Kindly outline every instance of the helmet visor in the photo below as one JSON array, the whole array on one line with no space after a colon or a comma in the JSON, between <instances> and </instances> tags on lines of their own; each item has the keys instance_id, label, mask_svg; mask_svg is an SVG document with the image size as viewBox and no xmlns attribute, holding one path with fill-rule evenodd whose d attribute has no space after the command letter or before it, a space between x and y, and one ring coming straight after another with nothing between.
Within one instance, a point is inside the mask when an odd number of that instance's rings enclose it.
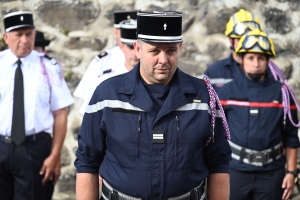
<instances>
[{"instance_id":1,"label":"helmet visor","mask_svg":"<svg viewBox=\"0 0 300 200\"><path fill-rule=\"evenodd\" d=\"M268 38L264 36L247 36L243 42L242 45L242 49L246 50L250 50L254 49L254 46L257 45L259 46L261 50L267 53L268 52L272 52L271 48L271 44Z\"/></svg>"},{"instance_id":2,"label":"helmet visor","mask_svg":"<svg viewBox=\"0 0 300 200\"><path fill-rule=\"evenodd\" d=\"M239 23L234 26L232 34L235 35L240 35L240 36L244 34L249 31L256 29L260 29L260 25L257 22L253 21L248 21L246 22L241 22Z\"/></svg>"}]
</instances>

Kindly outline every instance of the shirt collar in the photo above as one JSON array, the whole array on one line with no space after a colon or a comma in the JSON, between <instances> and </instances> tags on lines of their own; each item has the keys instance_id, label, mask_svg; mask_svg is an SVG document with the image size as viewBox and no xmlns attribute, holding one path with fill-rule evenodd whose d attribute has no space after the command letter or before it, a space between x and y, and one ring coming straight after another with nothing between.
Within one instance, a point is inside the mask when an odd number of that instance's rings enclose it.
<instances>
[{"instance_id":1,"label":"shirt collar","mask_svg":"<svg viewBox=\"0 0 300 200\"><path fill-rule=\"evenodd\" d=\"M7 54L8 64L10 65L14 65L17 61L18 60L17 55L16 57L10 49L8 49L8 56ZM32 56L34 55L35 51L31 51L31 53L27 56L23 58L20 59L22 63L22 64L24 67L28 65Z\"/></svg>"}]
</instances>

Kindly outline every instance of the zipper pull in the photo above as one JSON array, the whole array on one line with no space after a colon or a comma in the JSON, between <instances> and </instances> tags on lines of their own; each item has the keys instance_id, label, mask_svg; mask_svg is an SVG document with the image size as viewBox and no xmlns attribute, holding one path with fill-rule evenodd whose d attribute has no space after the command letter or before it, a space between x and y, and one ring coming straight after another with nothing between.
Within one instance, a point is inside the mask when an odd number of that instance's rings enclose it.
<instances>
[{"instance_id":1,"label":"zipper pull","mask_svg":"<svg viewBox=\"0 0 300 200\"><path fill-rule=\"evenodd\" d=\"M138 119L138 132L142 131L141 130L140 125L141 120L141 116L139 116Z\"/></svg>"},{"instance_id":2,"label":"zipper pull","mask_svg":"<svg viewBox=\"0 0 300 200\"><path fill-rule=\"evenodd\" d=\"M177 131L180 131L179 126L179 120L177 116L176 115L175 122L176 120Z\"/></svg>"}]
</instances>

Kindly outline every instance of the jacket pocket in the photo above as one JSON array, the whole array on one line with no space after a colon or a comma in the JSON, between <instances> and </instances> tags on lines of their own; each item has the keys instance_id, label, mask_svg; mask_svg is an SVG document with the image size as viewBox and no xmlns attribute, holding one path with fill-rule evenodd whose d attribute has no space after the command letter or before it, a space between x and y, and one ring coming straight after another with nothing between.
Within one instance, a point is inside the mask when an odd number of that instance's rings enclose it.
<instances>
[{"instance_id":1,"label":"jacket pocket","mask_svg":"<svg viewBox=\"0 0 300 200\"><path fill-rule=\"evenodd\" d=\"M141 115L137 112L133 112L123 109L112 109L112 112L110 116L107 116L106 122L107 136L106 140L107 146L107 151L106 155L111 162L118 163L121 167L134 168L135 164L136 157L140 156L140 135L141 129L140 125L141 121Z\"/></svg>"},{"instance_id":2,"label":"jacket pocket","mask_svg":"<svg viewBox=\"0 0 300 200\"><path fill-rule=\"evenodd\" d=\"M176 114L174 118L174 124L172 130L174 131L170 135L174 136L174 153L172 169L175 170L188 170L195 169L200 167L203 160L202 150L205 138L206 138L206 134L203 134L203 132L207 132L201 127L201 119L198 119L199 116L187 115L183 114Z\"/></svg>"}]
</instances>

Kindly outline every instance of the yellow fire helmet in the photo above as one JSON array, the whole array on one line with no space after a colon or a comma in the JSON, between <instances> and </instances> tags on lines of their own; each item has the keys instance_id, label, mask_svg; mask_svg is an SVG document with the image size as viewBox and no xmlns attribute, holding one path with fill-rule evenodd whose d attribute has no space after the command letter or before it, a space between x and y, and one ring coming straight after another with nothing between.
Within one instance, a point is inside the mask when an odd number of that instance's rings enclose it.
<instances>
[{"instance_id":1,"label":"yellow fire helmet","mask_svg":"<svg viewBox=\"0 0 300 200\"><path fill-rule=\"evenodd\" d=\"M255 29L255 30L247 32L241 37L239 41L238 46L235 50L236 54L239 55L242 53L261 53L269 55L270 57L275 58L276 54L274 49L274 45L272 39L266 36L266 34L259 29Z\"/></svg>"},{"instance_id":2,"label":"yellow fire helmet","mask_svg":"<svg viewBox=\"0 0 300 200\"><path fill-rule=\"evenodd\" d=\"M226 25L225 35L231 38L237 38L237 39L241 38L242 35L249 31L256 29L261 29L260 27L260 23L257 17L256 17L251 13L250 12L243 9L240 9L240 10L231 16L227 24Z\"/></svg>"}]
</instances>

